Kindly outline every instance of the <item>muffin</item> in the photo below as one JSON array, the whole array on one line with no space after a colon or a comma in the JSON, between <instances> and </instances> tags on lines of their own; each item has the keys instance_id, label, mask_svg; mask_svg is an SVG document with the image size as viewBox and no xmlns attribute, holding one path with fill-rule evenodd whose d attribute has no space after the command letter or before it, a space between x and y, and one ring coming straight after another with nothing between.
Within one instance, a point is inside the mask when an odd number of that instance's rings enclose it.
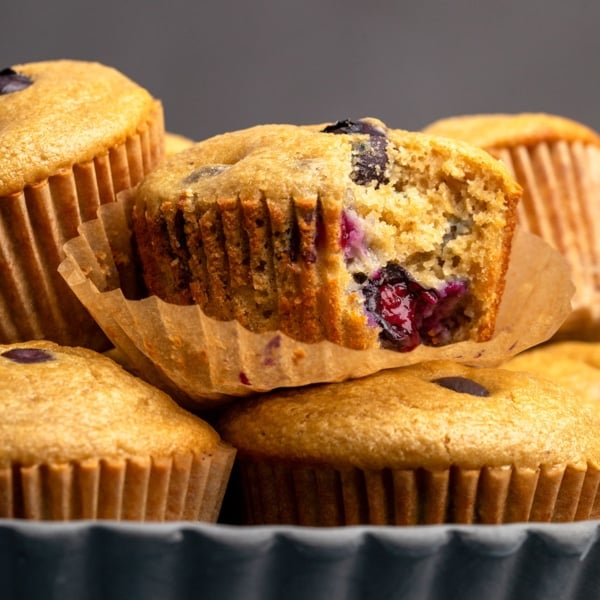
<instances>
[{"instance_id":1,"label":"muffin","mask_svg":"<svg viewBox=\"0 0 600 600\"><path fill-rule=\"evenodd\" d=\"M573 389L580 397L584 397L594 401L600 401L600 343L572 340L563 340L537 346L519 354L503 364L502 368L512 370L525 371L540 377L545 377L563 386Z\"/></svg>"},{"instance_id":2,"label":"muffin","mask_svg":"<svg viewBox=\"0 0 600 600\"><path fill-rule=\"evenodd\" d=\"M478 148L423 134L389 129L377 119L366 119L314 126L264 125L216 136L182 151L147 176L132 192L134 200L133 229L148 292L172 304L198 306L207 316L223 321L235 320L252 332L280 331L294 339L308 344L326 340L352 349L384 348L407 352L422 344L438 346L465 340L485 341L491 337L504 286L520 188L503 165Z\"/></svg>"},{"instance_id":3,"label":"muffin","mask_svg":"<svg viewBox=\"0 0 600 600\"><path fill-rule=\"evenodd\" d=\"M167 157L177 153L193 145L194 141L187 137L182 135L167 131L165 134L165 154Z\"/></svg>"},{"instance_id":4,"label":"muffin","mask_svg":"<svg viewBox=\"0 0 600 600\"><path fill-rule=\"evenodd\" d=\"M506 114L471 115L443 119L425 127L426 132L462 140L480 146L505 163L525 190L517 212L518 223L562 252L570 264L576 291L573 301L573 313L560 330L558 336L585 339L597 339L600 329L600 272L597 267L600 262L600 220L597 207L600 196L600 137L595 131L575 121L554 115L525 113L512 115Z\"/></svg>"},{"instance_id":5,"label":"muffin","mask_svg":"<svg viewBox=\"0 0 600 600\"><path fill-rule=\"evenodd\" d=\"M144 521L187 520L216 521L235 453L206 422L177 406L170 397L130 374L108 357L88 349L62 346L46 341L31 341L26 343L0 346L0 379L3 391L2 416L0 427L0 517L42 520L107 519Z\"/></svg>"},{"instance_id":6,"label":"muffin","mask_svg":"<svg viewBox=\"0 0 600 600\"><path fill-rule=\"evenodd\" d=\"M225 411L217 427L222 437L238 449L237 468L244 493L247 523L285 523L318 526L361 524L504 523L522 521L568 521L600 517L598 486L600 479L600 413L596 403L588 402L565 388L523 373L493 368L474 368L447 361L436 361L378 373L352 381L274 392L234 404Z\"/></svg>"},{"instance_id":7,"label":"muffin","mask_svg":"<svg viewBox=\"0 0 600 600\"><path fill-rule=\"evenodd\" d=\"M95 218L98 206L114 201L117 193L138 183L144 175L161 161L164 155L164 130L162 106L150 93L114 69L97 63L66 60L56 60L17 65L0 71L0 262L0 343L12 343L34 339L47 339L66 345L83 345L99 350L108 347L107 339L57 273L57 267L64 256L62 245L76 235L79 223Z\"/></svg>"}]
</instances>

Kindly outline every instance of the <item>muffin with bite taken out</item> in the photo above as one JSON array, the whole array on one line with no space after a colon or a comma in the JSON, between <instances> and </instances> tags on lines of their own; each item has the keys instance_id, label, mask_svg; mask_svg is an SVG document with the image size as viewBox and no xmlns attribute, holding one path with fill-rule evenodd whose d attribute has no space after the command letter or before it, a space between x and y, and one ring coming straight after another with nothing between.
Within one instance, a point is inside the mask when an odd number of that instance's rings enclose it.
<instances>
[{"instance_id":1,"label":"muffin with bite taken out","mask_svg":"<svg viewBox=\"0 0 600 600\"><path fill-rule=\"evenodd\" d=\"M264 125L216 136L182 151L147 176L133 191L133 229L148 292L174 304L199 306L206 315L222 321L235 320L252 332L278 331L308 344L326 340L354 349L387 348L406 353L421 344L438 346L464 340L489 340L502 294L520 189L505 167L477 148L440 138L388 128L377 119L366 119L311 126Z\"/></svg>"}]
</instances>

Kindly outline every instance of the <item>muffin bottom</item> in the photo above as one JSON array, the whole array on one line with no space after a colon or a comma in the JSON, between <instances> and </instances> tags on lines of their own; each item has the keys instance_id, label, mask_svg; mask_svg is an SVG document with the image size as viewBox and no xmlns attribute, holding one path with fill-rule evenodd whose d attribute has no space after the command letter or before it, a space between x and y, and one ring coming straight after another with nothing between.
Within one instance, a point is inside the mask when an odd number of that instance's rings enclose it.
<instances>
[{"instance_id":1,"label":"muffin bottom","mask_svg":"<svg viewBox=\"0 0 600 600\"><path fill-rule=\"evenodd\" d=\"M600 148L581 142L556 141L552 143L539 143L529 146L520 145L510 148L494 148L489 151L507 165L515 177L523 185L524 194L517 208L517 221L524 229L541 237L565 256L571 268L571 274L576 290L573 300L573 312L558 331L556 338L596 339L600 331L600 316L598 291L600 287L600 272L596 267L600 259L600 233L596 199L600 190Z\"/></svg>"},{"instance_id":2,"label":"muffin bottom","mask_svg":"<svg viewBox=\"0 0 600 600\"><path fill-rule=\"evenodd\" d=\"M0 518L13 518L35 520L55 520L100 519L146 521L166 521L185 520L215 522L218 516L235 454L233 449L223 444L210 452L179 454L167 457L137 457L114 459L92 459L55 464L35 464L30 466L11 464L0 469Z\"/></svg>"},{"instance_id":3,"label":"muffin bottom","mask_svg":"<svg viewBox=\"0 0 600 600\"><path fill-rule=\"evenodd\" d=\"M600 470L594 466L542 465L538 468L517 467L508 465L477 468L452 467L444 469L398 469L364 470L352 467L342 468L274 462L257 462L240 459L238 463L240 483L245 501L245 522L252 524L286 524L310 526L375 525L407 525L453 523L466 524L494 524L531 521L546 522L565 522L598 518L600 514L600 497L598 493Z\"/></svg>"},{"instance_id":4,"label":"muffin bottom","mask_svg":"<svg viewBox=\"0 0 600 600\"><path fill-rule=\"evenodd\" d=\"M162 108L158 105L155 111L136 133L121 143L88 161L71 165L45 179L7 196L0 196L0 321L0 343L11 343L39 339L47 339L65 345L79 345L102 351L110 347L110 343L103 332L57 272L58 267L64 256L63 246L69 239L77 237L80 224L95 218L100 205L114 202L118 193L138 183L144 175L162 160L164 153L164 126Z\"/></svg>"}]
</instances>

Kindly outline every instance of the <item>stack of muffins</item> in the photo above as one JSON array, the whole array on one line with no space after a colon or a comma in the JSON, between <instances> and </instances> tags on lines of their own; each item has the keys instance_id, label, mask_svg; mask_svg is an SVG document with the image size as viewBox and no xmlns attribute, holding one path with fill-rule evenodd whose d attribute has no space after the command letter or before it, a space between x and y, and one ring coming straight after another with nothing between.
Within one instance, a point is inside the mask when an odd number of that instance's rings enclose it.
<instances>
[{"instance_id":1,"label":"stack of muffins","mask_svg":"<svg viewBox=\"0 0 600 600\"><path fill-rule=\"evenodd\" d=\"M373 118L305 126L263 125L196 142L165 133L160 102L116 71L97 64L60 61L15 66L0 73L0 119L12 125L2 137L2 261L6 263L0 362L11 396L5 407L0 508L3 516L52 519L96 518L216 520L232 472L229 517L244 523L284 523L325 526L351 524L491 523L588 519L600 515L600 439L594 435L600 420L597 404L568 386L510 368L489 366L552 336L566 319L571 289L564 258L535 237L520 233L519 199L526 187L507 165L476 144L439 135L393 129ZM510 278L523 279L523 240L533 243L550 266L544 276L563 285L544 315L530 315L535 335L497 330L503 314L516 304ZM22 116L33 108L40 122Z\"/></svg>"},{"instance_id":2,"label":"stack of muffins","mask_svg":"<svg viewBox=\"0 0 600 600\"><path fill-rule=\"evenodd\" d=\"M3 388L0 469L0 517L9 518L50 519L217 520L235 452L209 424L183 410L168 395L142 381L99 352L112 348L109 340L56 270L64 257L63 244L78 234L78 225L96 217L98 206L114 202L118 193L132 187L164 160L165 151L172 152L172 134L165 134L162 105L150 93L114 69L95 63L63 60L16 65L0 71L0 376ZM173 136L177 151L187 144L185 138Z\"/></svg>"}]
</instances>

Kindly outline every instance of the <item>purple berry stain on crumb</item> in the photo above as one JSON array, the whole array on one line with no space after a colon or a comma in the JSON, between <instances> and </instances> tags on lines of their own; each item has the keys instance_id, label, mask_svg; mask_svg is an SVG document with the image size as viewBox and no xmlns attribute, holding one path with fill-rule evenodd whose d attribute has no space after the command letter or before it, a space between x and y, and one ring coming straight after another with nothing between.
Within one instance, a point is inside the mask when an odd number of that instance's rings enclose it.
<instances>
[{"instance_id":1,"label":"purple berry stain on crumb","mask_svg":"<svg viewBox=\"0 0 600 600\"><path fill-rule=\"evenodd\" d=\"M54 359L54 356L49 352L42 349L32 348L14 348L1 353L1 356L17 363L24 364L47 362Z\"/></svg>"},{"instance_id":2,"label":"purple berry stain on crumb","mask_svg":"<svg viewBox=\"0 0 600 600\"><path fill-rule=\"evenodd\" d=\"M247 386L251 385L251 383L248 377L244 372L240 372L239 375L239 379L242 384Z\"/></svg>"},{"instance_id":3,"label":"purple berry stain on crumb","mask_svg":"<svg viewBox=\"0 0 600 600\"><path fill-rule=\"evenodd\" d=\"M358 258L364 255L366 248L364 238L365 234L359 220L353 214L348 211L343 211L342 214L340 228L340 245L343 251L345 261L349 261L354 258Z\"/></svg>"},{"instance_id":4,"label":"purple berry stain on crumb","mask_svg":"<svg viewBox=\"0 0 600 600\"><path fill-rule=\"evenodd\" d=\"M367 185L374 181L376 189L382 184L388 183L388 179L385 174L388 161L387 150L387 139L385 131L365 121L354 121L346 119L325 127L321 132L336 134L366 134L368 137L353 144L352 168L351 179L359 185Z\"/></svg>"},{"instance_id":5,"label":"purple berry stain on crumb","mask_svg":"<svg viewBox=\"0 0 600 600\"><path fill-rule=\"evenodd\" d=\"M477 382L468 378L460 376L446 376L448 377L443 377L432 380L432 382L453 391L480 397L487 397L490 395L489 390Z\"/></svg>"},{"instance_id":6,"label":"purple berry stain on crumb","mask_svg":"<svg viewBox=\"0 0 600 600\"><path fill-rule=\"evenodd\" d=\"M34 82L28 77L15 71L11 68L6 68L1 70L0 71L0 95L7 94L23 90Z\"/></svg>"},{"instance_id":7,"label":"purple berry stain on crumb","mask_svg":"<svg viewBox=\"0 0 600 600\"><path fill-rule=\"evenodd\" d=\"M380 341L382 347L406 353L421 344L433 346L440 346L450 342L454 331L466 318L460 309L460 302L467 295L468 287L464 281L450 281L441 290L427 289L418 284L401 265L391 262L369 278L362 274L356 274L353 279L362 285L361 290L365 300L365 307L369 320L381 328Z\"/></svg>"}]
</instances>

